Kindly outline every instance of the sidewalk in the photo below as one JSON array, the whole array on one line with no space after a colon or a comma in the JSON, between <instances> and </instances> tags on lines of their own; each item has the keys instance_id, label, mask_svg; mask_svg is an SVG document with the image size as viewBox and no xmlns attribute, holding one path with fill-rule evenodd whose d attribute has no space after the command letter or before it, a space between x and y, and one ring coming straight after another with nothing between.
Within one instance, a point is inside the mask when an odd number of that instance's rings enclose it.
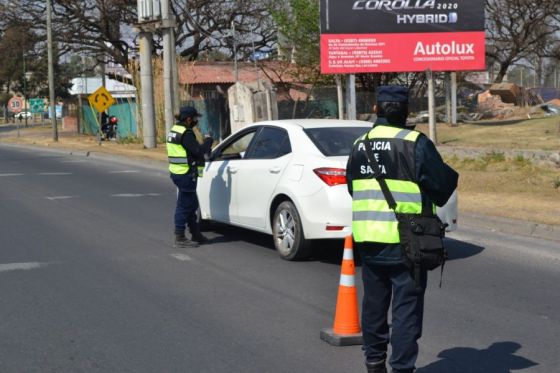
<instances>
[{"instance_id":1,"label":"sidewalk","mask_svg":"<svg viewBox=\"0 0 560 373\"><path fill-rule=\"evenodd\" d=\"M43 150L72 155L108 160L119 163L132 165L156 171L164 176L168 176L165 146L161 144L156 149L144 149L142 144L121 144L106 141L99 144L95 138L82 136L74 133L60 132L59 142L53 142L49 132L39 130L18 139L14 137L6 137L6 132L0 132L0 148L4 146L21 147L29 149L39 147ZM560 242L560 225L549 225L529 221L491 216L473 213L459 212L459 227L462 225L486 229L500 232L539 238Z\"/></svg>"}]
</instances>

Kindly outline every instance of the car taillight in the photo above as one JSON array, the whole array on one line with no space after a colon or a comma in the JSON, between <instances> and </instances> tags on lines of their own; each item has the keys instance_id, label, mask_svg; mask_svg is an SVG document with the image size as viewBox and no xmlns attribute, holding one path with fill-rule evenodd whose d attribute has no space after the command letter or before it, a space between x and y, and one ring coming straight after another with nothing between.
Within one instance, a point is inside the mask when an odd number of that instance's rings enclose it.
<instances>
[{"instance_id":1,"label":"car taillight","mask_svg":"<svg viewBox=\"0 0 560 373\"><path fill-rule=\"evenodd\" d=\"M313 170L316 175L324 182L329 186L333 186L341 184L346 184L346 170L339 168L318 168Z\"/></svg>"}]
</instances>

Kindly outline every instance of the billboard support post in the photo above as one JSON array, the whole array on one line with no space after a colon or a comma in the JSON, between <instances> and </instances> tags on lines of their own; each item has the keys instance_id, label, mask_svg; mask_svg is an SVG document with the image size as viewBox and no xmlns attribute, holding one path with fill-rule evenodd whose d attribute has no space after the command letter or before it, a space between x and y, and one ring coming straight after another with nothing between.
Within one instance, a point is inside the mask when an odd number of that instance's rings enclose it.
<instances>
[{"instance_id":1,"label":"billboard support post","mask_svg":"<svg viewBox=\"0 0 560 373\"><path fill-rule=\"evenodd\" d=\"M452 115L451 113L452 109L451 96L451 77L449 72L445 72L445 80L444 84L445 88L445 96L446 118L446 122L450 125L452 121L451 117Z\"/></svg>"},{"instance_id":2,"label":"billboard support post","mask_svg":"<svg viewBox=\"0 0 560 373\"><path fill-rule=\"evenodd\" d=\"M347 118L345 119L352 120L356 120L356 102L355 79L355 74L347 74L346 77L346 98Z\"/></svg>"},{"instance_id":3,"label":"billboard support post","mask_svg":"<svg viewBox=\"0 0 560 373\"><path fill-rule=\"evenodd\" d=\"M336 74L334 77L336 83L337 91L338 112L338 118L342 120L343 118L344 120L344 109L343 92L341 79L340 75Z\"/></svg>"},{"instance_id":4,"label":"billboard support post","mask_svg":"<svg viewBox=\"0 0 560 373\"><path fill-rule=\"evenodd\" d=\"M450 73L451 97L451 126L457 126L457 74L456 72L452 72Z\"/></svg>"},{"instance_id":5,"label":"billboard support post","mask_svg":"<svg viewBox=\"0 0 560 373\"><path fill-rule=\"evenodd\" d=\"M437 143L436 133L435 102L435 95L433 74L431 70L427 70L426 75L428 82L428 94L429 128L429 137L431 141L435 144Z\"/></svg>"}]
</instances>

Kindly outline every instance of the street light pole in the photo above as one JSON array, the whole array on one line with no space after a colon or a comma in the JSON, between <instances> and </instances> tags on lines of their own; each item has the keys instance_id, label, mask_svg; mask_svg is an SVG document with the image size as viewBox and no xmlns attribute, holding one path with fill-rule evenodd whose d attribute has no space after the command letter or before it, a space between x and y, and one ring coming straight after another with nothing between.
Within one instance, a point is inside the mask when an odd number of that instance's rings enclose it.
<instances>
[{"instance_id":1,"label":"street light pole","mask_svg":"<svg viewBox=\"0 0 560 373\"><path fill-rule=\"evenodd\" d=\"M23 61L23 90L24 102L25 122L25 127L28 127L27 108L27 88L26 79L27 81L26 72L25 56L25 52L23 49L22 53Z\"/></svg>"},{"instance_id":2,"label":"street light pole","mask_svg":"<svg viewBox=\"0 0 560 373\"><path fill-rule=\"evenodd\" d=\"M53 141L57 142L58 140L57 121L55 107L55 101L54 78L53 64L52 37L52 27L51 0L47 0L47 6L46 10L47 14L47 38L48 60L48 72L49 94L49 109L53 131Z\"/></svg>"}]
</instances>

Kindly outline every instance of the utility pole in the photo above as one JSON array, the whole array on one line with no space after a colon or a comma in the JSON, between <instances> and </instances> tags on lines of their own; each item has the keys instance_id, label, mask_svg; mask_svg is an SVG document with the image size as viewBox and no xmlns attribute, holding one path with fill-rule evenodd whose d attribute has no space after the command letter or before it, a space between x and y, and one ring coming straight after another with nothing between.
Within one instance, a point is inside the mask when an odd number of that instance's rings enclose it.
<instances>
[{"instance_id":1,"label":"utility pole","mask_svg":"<svg viewBox=\"0 0 560 373\"><path fill-rule=\"evenodd\" d=\"M51 117L51 121L53 129L53 141L58 142L57 119L56 117L55 104L54 73L53 68L52 27L51 0L47 0L47 5L46 9L47 15L47 38L48 60L48 73L49 95L49 108Z\"/></svg>"},{"instance_id":2,"label":"utility pole","mask_svg":"<svg viewBox=\"0 0 560 373\"><path fill-rule=\"evenodd\" d=\"M152 33L142 31L139 33L140 53L140 68L141 90L141 96L142 116L144 140L144 146L147 148L156 148L157 144L155 134L155 119L154 108L153 87L152 66L151 62L152 48Z\"/></svg>"},{"instance_id":3,"label":"utility pole","mask_svg":"<svg viewBox=\"0 0 560 373\"><path fill-rule=\"evenodd\" d=\"M27 82L26 71L25 51L23 50L22 54L23 60L23 88L24 102L25 122L25 127L28 127L27 106L27 87L26 80Z\"/></svg>"},{"instance_id":4,"label":"utility pole","mask_svg":"<svg viewBox=\"0 0 560 373\"><path fill-rule=\"evenodd\" d=\"M172 77L173 73L173 61L175 58L175 46L173 41L174 23L170 13L169 0L162 0L161 4L162 22L161 26L163 37L163 60L164 64L163 69L164 103L164 113L166 133L168 133L174 124L174 82Z\"/></svg>"},{"instance_id":5,"label":"utility pole","mask_svg":"<svg viewBox=\"0 0 560 373\"><path fill-rule=\"evenodd\" d=\"M161 17L160 1L155 1L137 0L138 12L138 24L135 25L135 29L138 33L139 37L140 81L141 79L141 97L142 119L144 143L144 148L154 148L157 146L153 90L152 59L153 44L152 35L158 28L157 22Z\"/></svg>"}]
</instances>

